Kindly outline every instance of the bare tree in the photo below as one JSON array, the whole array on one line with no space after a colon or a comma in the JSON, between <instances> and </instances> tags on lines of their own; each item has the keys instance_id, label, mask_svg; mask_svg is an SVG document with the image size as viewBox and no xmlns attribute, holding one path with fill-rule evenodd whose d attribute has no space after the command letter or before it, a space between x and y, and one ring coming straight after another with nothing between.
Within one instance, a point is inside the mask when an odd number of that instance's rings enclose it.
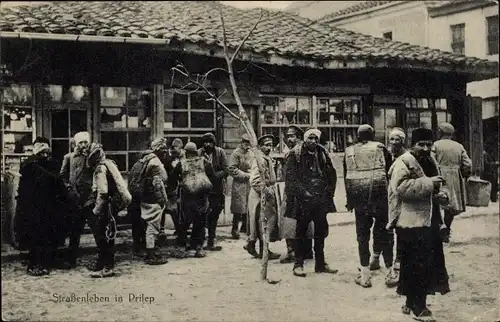
<instances>
[{"instance_id":1,"label":"bare tree","mask_svg":"<svg viewBox=\"0 0 500 322\"><path fill-rule=\"evenodd\" d=\"M175 67L172 68L172 86L176 71L188 79L188 83L180 89L195 87L194 92L201 90L205 91L209 95L211 100L215 101L217 105L223 108L233 117L240 121L242 127L249 136L252 149L255 153L258 145L256 134L245 110L239 95L238 88L235 77L235 73L233 67L233 63L239 52L246 42L252 35L264 16L264 10L261 9L259 18L239 44L232 55L230 55L228 46L226 29L222 5L220 8L220 16L223 39L224 58L226 62L226 68L214 68L201 75L199 73L193 78L184 65L180 63ZM238 108L238 115L233 112L222 102L221 98L226 92L225 90L221 95L217 96L207 88L206 81L210 74L219 71L226 72L231 85L232 93ZM263 225L262 223L263 255L260 273L261 279L275 285L278 281L272 281L267 278L268 257L269 253L268 231L267 230L268 227L266 215L261 213ZM264 169L261 168L259 162L257 162L262 181L264 178ZM264 183L269 186L273 183Z\"/></svg>"}]
</instances>

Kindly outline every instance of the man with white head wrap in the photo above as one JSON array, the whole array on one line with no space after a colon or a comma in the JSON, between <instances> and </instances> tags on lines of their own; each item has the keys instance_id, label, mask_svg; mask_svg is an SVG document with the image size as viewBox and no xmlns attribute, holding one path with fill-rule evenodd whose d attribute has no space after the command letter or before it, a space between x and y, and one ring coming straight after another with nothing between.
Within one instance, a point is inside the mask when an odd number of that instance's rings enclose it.
<instances>
[{"instance_id":1,"label":"man with white head wrap","mask_svg":"<svg viewBox=\"0 0 500 322\"><path fill-rule=\"evenodd\" d=\"M435 142L432 148L432 152L439 165L447 187L450 193L450 204L445 210L444 222L447 228L447 235L444 241L445 243L449 242L451 231L451 227L454 217L466 210L466 190L465 183L467 179L471 174L472 167L472 163L463 145L453 140L453 136L455 131L454 127L450 123L444 122L438 125L441 139Z\"/></svg>"},{"instance_id":2,"label":"man with white head wrap","mask_svg":"<svg viewBox=\"0 0 500 322\"><path fill-rule=\"evenodd\" d=\"M346 149L344 159L344 177L346 189L348 211L354 209L360 262L360 273L355 280L356 284L366 288L372 286L370 270L376 270L380 268L379 258L382 253L386 267L389 271L388 275L392 274L394 236L385 229L388 221L388 197L387 192L388 178L387 174L392 163L392 156L384 145L374 141L375 132L369 124L362 124L358 130L358 142ZM373 227L373 254L370 254L369 244L372 225Z\"/></svg>"},{"instance_id":3,"label":"man with white head wrap","mask_svg":"<svg viewBox=\"0 0 500 322\"><path fill-rule=\"evenodd\" d=\"M325 239L328 235L328 228L327 213L336 212L334 197L337 177L336 171L327 152L319 143L321 132L314 127L306 131L304 135L304 142L297 145L290 151L285 164L285 191L287 199L295 198L304 202L297 203L296 220L295 260L293 274L300 277L306 277L303 267L305 254L307 250L307 233L310 221L314 221L314 236L315 272L324 273L336 274L338 270L330 268L325 260L324 251Z\"/></svg>"},{"instance_id":4,"label":"man with white head wrap","mask_svg":"<svg viewBox=\"0 0 500 322\"><path fill-rule=\"evenodd\" d=\"M90 134L87 132L78 132L74 137L75 146L74 151L69 153L64 156L60 172L69 193L75 203L76 211L71 216L71 227L69 239L67 262L64 268L75 268L77 260L80 243L80 239L86 222L91 214L91 210L92 198L91 194L92 190L92 169L89 168L87 162L88 150L90 142Z\"/></svg>"}]
</instances>

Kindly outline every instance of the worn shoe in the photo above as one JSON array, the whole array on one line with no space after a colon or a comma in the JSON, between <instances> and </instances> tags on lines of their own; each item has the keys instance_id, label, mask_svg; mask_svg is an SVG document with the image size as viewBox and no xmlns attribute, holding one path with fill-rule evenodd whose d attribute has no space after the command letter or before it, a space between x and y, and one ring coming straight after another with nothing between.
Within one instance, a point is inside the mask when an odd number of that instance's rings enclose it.
<instances>
[{"instance_id":1,"label":"worn shoe","mask_svg":"<svg viewBox=\"0 0 500 322\"><path fill-rule=\"evenodd\" d=\"M293 275L299 277L306 277L306 273L304 271L303 267L299 266L300 267L294 267L293 270Z\"/></svg>"},{"instance_id":2,"label":"worn shoe","mask_svg":"<svg viewBox=\"0 0 500 322\"><path fill-rule=\"evenodd\" d=\"M280 258L281 256L278 254L271 251L268 251L268 260L275 260ZM261 259L263 258L263 254L261 253L259 253L257 257L257 258Z\"/></svg>"},{"instance_id":3,"label":"worn shoe","mask_svg":"<svg viewBox=\"0 0 500 322\"><path fill-rule=\"evenodd\" d=\"M399 270L398 270L393 267L392 267L386 276L385 281L386 286L390 288L396 287L399 283Z\"/></svg>"},{"instance_id":4,"label":"worn shoe","mask_svg":"<svg viewBox=\"0 0 500 322\"><path fill-rule=\"evenodd\" d=\"M206 257L206 254L202 248L198 248L195 253L194 256L196 258L202 258Z\"/></svg>"},{"instance_id":5,"label":"worn shoe","mask_svg":"<svg viewBox=\"0 0 500 322\"><path fill-rule=\"evenodd\" d=\"M213 241L209 241L208 240L207 245L204 249L210 251L221 251L222 249L222 247L220 246L215 246L214 242Z\"/></svg>"},{"instance_id":6,"label":"worn shoe","mask_svg":"<svg viewBox=\"0 0 500 322\"><path fill-rule=\"evenodd\" d=\"M93 262L92 262L87 265L87 269L93 272L101 271L104 267L104 265L98 260Z\"/></svg>"},{"instance_id":7,"label":"worn shoe","mask_svg":"<svg viewBox=\"0 0 500 322\"><path fill-rule=\"evenodd\" d=\"M154 253L148 253L145 258L145 264L150 265L162 265L168 263L168 260L162 256L158 255Z\"/></svg>"},{"instance_id":8,"label":"worn shoe","mask_svg":"<svg viewBox=\"0 0 500 322\"><path fill-rule=\"evenodd\" d=\"M360 269L360 273L356 279L355 278L355 283L363 287L364 288L368 288L372 287L371 279L371 275L370 271L368 267L363 267L365 268Z\"/></svg>"},{"instance_id":9,"label":"worn shoe","mask_svg":"<svg viewBox=\"0 0 500 322\"><path fill-rule=\"evenodd\" d=\"M411 314L411 310L405 303L401 308L402 313L406 315L410 315Z\"/></svg>"},{"instance_id":10,"label":"worn shoe","mask_svg":"<svg viewBox=\"0 0 500 322\"><path fill-rule=\"evenodd\" d=\"M240 238L240 235L238 231L236 230L232 230L231 234L232 238L232 239L237 240L241 239Z\"/></svg>"},{"instance_id":11,"label":"worn shoe","mask_svg":"<svg viewBox=\"0 0 500 322\"><path fill-rule=\"evenodd\" d=\"M90 277L95 278L105 278L115 276L115 273L113 269L107 269L105 268L99 271L90 273Z\"/></svg>"},{"instance_id":12,"label":"worn shoe","mask_svg":"<svg viewBox=\"0 0 500 322\"><path fill-rule=\"evenodd\" d=\"M369 267L370 271L372 271L377 270L381 268L380 265L380 261L379 256L373 256L373 254L370 260Z\"/></svg>"},{"instance_id":13,"label":"worn shoe","mask_svg":"<svg viewBox=\"0 0 500 322\"><path fill-rule=\"evenodd\" d=\"M415 310L411 310L411 317L415 320L425 322L434 322L436 321L432 314L432 313L428 308L424 308L419 314L417 314L413 311Z\"/></svg>"},{"instance_id":14,"label":"worn shoe","mask_svg":"<svg viewBox=\"0 0 500 322\"><path fill-rule=\"evenodd\" d=\"M316 265L315 268L315 272L317 273L321 273L334 274L338 273L338 269L334 269L330 268L328 264L324 263L326 264L320 265Z\"/></svg>"},{"instance_id":15,"label":"worn shoe","mask_svg":"<svg viewBox=\"0 0 500 322\"><path fill-rule=\"evenodd\" d=\"M31 276L37 277L41 276L46 275L44 272L42 268L38 267L30 267L32 268L27 268L27 274Z\"/></svg>"},{"instance_id":16,"label":"worn shoe","mask_svg":"<svg viewBox=\"0 0 500 322\"><path fill-rule=\"evenodd\" d=\"M255 242L248 242L243 248L251 255L256 258L260 257L256 250L255 246Z\"/></svg>"}]
</instances>

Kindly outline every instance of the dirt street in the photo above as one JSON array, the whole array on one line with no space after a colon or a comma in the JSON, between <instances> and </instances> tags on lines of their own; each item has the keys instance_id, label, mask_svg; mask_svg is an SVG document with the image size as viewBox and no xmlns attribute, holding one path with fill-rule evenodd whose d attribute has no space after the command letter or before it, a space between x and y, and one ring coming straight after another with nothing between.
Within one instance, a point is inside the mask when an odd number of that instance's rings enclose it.
<instances>
[{"instance_id":1,"label":"dirt street","mask_svg":"<svg viewBox=\"0 0 500 322\"><path fill-rule=\"evenodd\" d=\"M54 271L49 277L37 278L26 276L24 267L18 262L2 264L2 320L87 321L264 321L412 321L409 317L402 315L400 309L404 299L397 296L394 289L387 289L384 284L385 269L375 273L372 289L363 289L352 282L357 274L358 257L354 225L330 227L330 235L327 240L326 257L330 265L339 269L339 273L333 276L313 273L314 265L313 261L306 263L307 278L297 278L292 275L292 264L270 263L269 277L282 280L277 286L259 282L259 261L249 257L242 248L244 240L234 241L225 239L229 234L228 228L221 229L223 251L209 254L206 259L172 259L165 266L147 266L135 259L127 252L118 252L117 277L108 279L91 279L83 266L74 271ZM493 308L498 307L499 219L497 214L456 220L454 224L453 242L445 251L452 292L444 296L438 295L429 297L430 307L439 321L492 321L499 318ZM73 294L78 297L97 296L109 302L90 303L55 301L58 296L69 297ZM273 251L281 252L285 250L284 241L270 245ZM82 259L82 263L89 260L89 255Z\"/></svg>"}]
</instances>

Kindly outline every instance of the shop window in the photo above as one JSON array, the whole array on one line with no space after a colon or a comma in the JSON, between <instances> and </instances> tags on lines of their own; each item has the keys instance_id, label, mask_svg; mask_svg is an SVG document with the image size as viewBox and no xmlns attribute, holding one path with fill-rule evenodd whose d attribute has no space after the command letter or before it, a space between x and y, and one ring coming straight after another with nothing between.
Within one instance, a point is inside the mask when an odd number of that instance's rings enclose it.
<instances>
[{"instance_id":1,"label":"shop window","mask_svg":"<svg viewBox=\"0 0 500 322\"><path fill-rule=\"evenodd\" d=\"M100 87L100 139L107 156L116 162L120 171L125 172L129 171L141 153L148 149L150 142L152 118L152 95L150 89L143 87Z\"/></svg>"},{"instance_id":2,"label":"shop window","mask_svg":"<svg viewBox=\"0 0 500 322\"><path fill-rule=\"evenodd\" d=\"M404 119L403 119L406 101L404 97L392 95L373 95L373 124L375 132L375 140L388 146L389 140L388 136L393 127L402 127L403 129ZM417 106L425 106L425 103L414 98L413 103ZM410 100L408 104L412 104Z\"/></svg>"},{"instance_id":3,"label":"shop window","mask_svg":"<svg viewBox=\"0 0 500 322\"><path fill-rule=\"evenodd\" d=\"M317 99L317 126L322 132L321 143L326 147L329 152L343 152L347 146L351 145L355 141L357 128L362 124L367 122L366 115L361 97L355 96L347 97L321 97Z\"/></svg>"},{"instance_id":4,"label":"shop window","mask_svg":"<svg viewBox=\"0 0 500 322\"><path fill-rule=\"evenodd\" d=\"M461 24L452 25L450 26L451 30L451 34L452 38L451 44L451 48L453 52L464 55L465 53L465 24L463 23Z\"/></svg>"},{"instance_id":5,"label":"shop window","mask_svg":"<svg viewBox=\"0 0 500 322\"><path fill-rule=\"evenodd\" d=\"M499 17L500 16L497 15L489 17L486 18L487 22L487 45L488 43L487 54L490 55L497 55L499 52Z\"/></svg>"},{"instance_id":6,"label":"shop window","mask_svg":"<svg viewBox=\"0 0 500 322\"><path fill-rule=\"evenodd\" d=\"M32 96L32 89L31 85L23 84L12 84L3 88L3 93L1 98L3 107L2 148L2 170L18 171L22 160L32 153L35 128L35 114Z\"/></svg>"},{"instance_id":7,"label":"shop window","mask_svg":"<svg viewBox=\"0 0 500 322\"><path fill-rule=\"evenodd\" d=\"M277 140L276 144L272 152L280 154L286 152L286 145L284 144L285 132L288 126L292 124L299 126L304 130L312 125L312 97L276 96L264 96L262 99L261 126L261 131L262 135L271 134L275 136Z\"/></svg>"},{"instance_id":8,"label":"shop window","mask_svg":"<svg viewBox=\"0 0 500 322\"><path fill-rule=\"evenodd\" d=\"M164 110L164 128L165 136L172 139L176 137L189 141L195 142L197 146L201 144L200 138L204 133L209 132L215 133L216 129L216 111L214 102L206 92L191 92L176 90L173 93L173 102L172 106L166 106Z\"/></svg>"},{"instance_id":9,"label":"shop window","mask_svg":"<svg viewBox=\"0 0 500 322\"><path fill-rule=\"evenodd\" d=\"M50 128L50 136L52 148L52 157L57 160L62 161L64 155L71 152L70 140L78 132L90 130L91 101L90 88L82 85L75 85L65 86L53 84L37 87L37 94L40 98L40 103L45 111L49 112L50 118L50 123L47 128Z\"/></svg>"}]
</instances>

